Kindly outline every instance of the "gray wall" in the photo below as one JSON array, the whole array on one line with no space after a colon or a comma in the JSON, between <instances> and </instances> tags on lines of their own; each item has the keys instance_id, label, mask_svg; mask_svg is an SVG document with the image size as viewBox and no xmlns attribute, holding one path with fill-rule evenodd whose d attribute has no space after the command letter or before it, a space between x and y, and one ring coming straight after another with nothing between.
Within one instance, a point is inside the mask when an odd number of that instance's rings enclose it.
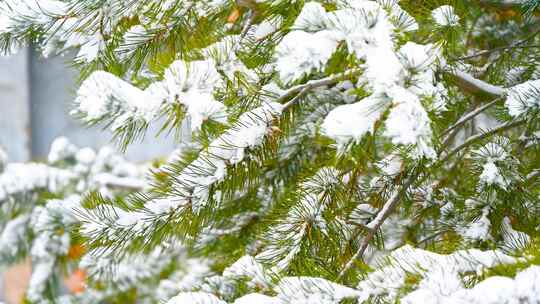
<instances>
[{"instance_id":1,"label":"gray wall","mask_svg":"<svg viewBox=\"0 0 540 304\"><path fill-rule=\"evenodd\" d=\"M45 59L31 51L23 51L14 56L8 57L0 57L0 145L6 149L11 160L20 161L27 160L31 158L38 159L46 157L51 142L58 136L65 136L79 146L89 146L95 148L111 143L111 134L98 127L86 128L68 115L77 87L77 72L73 69L67 67L70 58L59 56ZM172 139L163 138L155 139L154 133L151 129L146 139L141 143L134 144L128 148L127 157L132 160L146 160L156 157L166 155L174 149L175 145Z\"/></svg>"},{"instance_id":2,"label":"gray wall","mask_svg":"<svg viewBox=\"0 0 540 304\"><path fill-rule=\"evenodd\" d=\"M12 160L21 161L29 159L31 155L30 136L30 110L29 99L30 93L28 83L28 52L24 50L14 56L6 57L0 57L0 145L6 149Z\"/></svg>"}]
</instances>

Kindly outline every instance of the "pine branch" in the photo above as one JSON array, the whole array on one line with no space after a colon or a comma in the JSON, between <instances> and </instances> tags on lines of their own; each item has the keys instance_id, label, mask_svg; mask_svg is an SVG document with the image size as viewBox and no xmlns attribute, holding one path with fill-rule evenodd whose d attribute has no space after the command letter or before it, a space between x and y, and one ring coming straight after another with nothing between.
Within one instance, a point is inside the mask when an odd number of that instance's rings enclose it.
<instances>
[{"instance_id":1,"label":"pine branch","mask_svg":"<svg viewBox=\"0 0 540 304\"><path fill-rule=\"evenodd\" d=\"M494 6L504 8L509 8L517 6L521 6L525 4L527 2L523 0L479 0L480 3L486 5L490 6Z\"/></svg>"},{"instance_id":2,"label":"pine branch","mask_svg":"<svg viewBox=\"0 0 540 304\"><path fill-rule=\"evenodd\" d=\"M512 45L508 46L504 46L491 49L487 50L484 50L474 54L461 57L453 59L453 60L457 61L461 61L475 58L491 54L496 52L509 51L507 50L517 49L538 48L540 48L540 45Z\"/></svg>"},{"instance_id":3,"label":"pine branch","mask_svg":"<svg viewBox=\"0 0 540 304\"><path fill-rule=\"evenodd\" d=\"M540 176L540 170L538 169L535 170L527 175L524 182L529 183L535 179Z\"/></svg>"},{"instance_id":4,"label":"pine branch","mask_svg":"<svg viewBox=\"0 0 540 304\"><path fill-rule=\"evenodd\" d=\"M337 280L341 280L357 259L362 258L370 242L373 238L388 216L392 213L399 202L402 196L415 181L419 174L415 173L406 180L392 195L386 202L381 209L374 220L367 225L367 234L363 239L359 248L339 273ZM493 95L500 96L491 102L471 112L459 120L442 134L446 134L459 127L498 102L505 93L505 89L490 84L481 80L475 78L469 74L453 68L448 71L455 77L460 80L462 87L468 90L474 90ZM521 125L524 121L506 123L485 133L470 137L467 141L450 152L442 159L439 156L438 164L443 163L453 155L477 141L488 137L499 132ZM447 144L449 136L442 146Z\"/></svg>"},{"instance_id":5,"label":"pine branch","mask_svg":"<svg viewBox=\"0 0 540 304\"><path fill-rule=\"evenodd\" d=\"M62 257L70 250L67 241L85 242L88 288L74 302L96 303L162 299L171 303L200 301L222 303L297 302L406 302L428 294L439 300L449 298L436 287L446 277L474 292L473 281L493 274L477 271L481 265L456 256L464 253L494 264L497 251L483 253L465 237L473 227L492 239L480 246L506 245L498 234L514 227L536 243L539 209L536 184L540 159L535 153L539 93L536 68L537 24L500 21L518 12L515 8L491 14L480 11L487 5L418 5L413 1L373 1L366 5L349 5L348 1L258 1L252 0L220 1L88 0L39 0L44 10L49 4L68 5L60 16L44 16L41 9L20 18L7 18L8 29L0 35L0 49L28 41L48 51L82 46L77 62L83 66L82 80L97 68L129 83L98 73L95 86L86 85L88 98L78 98L81 116L89 124L105 122L125 144L145 134L148 125L165 116L164 134L191 125L195 141L154 174L154 184L148 188L137 167L123 168L108 153L80 154L66 145L50 155L49 163L74 168L74 180L65 176L66 185L56 183L56 175L40 174L33 166L12 186L11 163L0 177L0 216L11 220L9 237L17 234L17 219L52 196L94 191L76 209L73 234L47 216L42 252L51 253L48 246L61 232L66 241L46 272L69 266ZM504 100L509 115L515 118L479 135L475 125L481 112L489 114ZM437 72L437 60L464 49L467 56L449 61L479 58L484 66L460 70L461 64ZM321 278L333 277L347 282L362 271L361 261L377 266L352 289ZM415 240L418 246L453 251L459 244L476 249L442 255L399 245ZM27 249L1 240L3 252L17 250L16 255L26 254ZM538 0L503 1L497 3L523 3L523 11L537 7ZM205 263L184 264L191 253L205 259ZM384 266L378 263L379 250L391 251ZM19 221L32 231L20 241L39 236L25 220ZM508 88L481 79L496 79L498 84L525 82ZM37 0L7 0L11 3L35 4ZM516 146L509 141L526 127ZM505 50L536 48L503 56ZM471 125L463 141L453 140ZM451 97L469 94L475 97L455 100ZM477 43L476 54L465 51ZM186 250L175 250L180 241ZM508 117L506 113L495 113L495 117ZM270 272L260 264L266 260Z\"/></svg>"},{"instance_id":6,"label":"pine branch","mask_svg":"<svg viewBox=\"0 0 540 304\"><path fill-rule=\"evenodd\" d=\"M351 258L345 265L338 275L337 280L341 280L346 273L354 264L355 260L362 258L370 242L373 238L384 222L393 211L399 203L402 196L406 193L408 189L416 180L419 175L418 173L413 173L391 196L386 202L381 209L374 220L367 225L368 229L368 233L363 239L359 248ZM441 164L445 163L449 158L478 141L489 137L503 131L522 125L527 121L521 119L520 121L508 122L492 129L487 132L473 136L468 139L462 144L451 151L444 156L439 158L432 167L433 168L437 167Z\"/></svg>"},{"instance_id":7,"label":"pine branch","mask_svg":"<svg viewBox=\"0 0 540 304\"><path fill-rule=\"evenodd\" d=\"M257 16L257 12L253 9L250 9L249 11L249 15L244 26L240 35L243 39L245 37L252 27L255 20Z\"/></svg>"},{"instance_id":8,"label":"pine branch","mask_svg":"<svg viewBox=\"0 0 540 304\"><path fill-rule=\"evenodd\" d=\"M293 105L299 100L301 96L314 89L320 87L333 84L363 72L363 69L354 68L339 74L330 76L317 80L308 81L307 83L295 86L289 89L276 100L276 102L281 103L285 102L294 95L296 95L295 97L287 102L283 105L283 109L287 109Z\"/></svg>"},{"instance_id":9,"label":"pine branch","mask_svg":"<svg viewBox=\"0 0 540 304\"><path fill-rule=\"evenodd\" d=\"M375 219L368 223L367 227L369 228L367 235L363 238L360 246L353 256L349 260L342 269L335 280L340 281L343 277L351 268L358 259L362 258L369 244L385 221L394 210L399 203L402 196L406 193L408 189L414 182L418 176L418 173L414 173L409 177L408 177L404 183L399 186L399 187L385 203L377 215Z\"/></svg>"},{"instance_id":10,"label":"pine branch","mask_svg":"<svg viewBox=\"0 0 540 304\"><path fill-rule=\"evenodd\" d=\"M108 187L115 189L123 189L133 191L140 191L144 189L147 185L147 184L144 180L130 177L119 177L109 173L98 174L95 179L101 184Z\"/></svg>"},{"instance_id":11,"label":"pine branch","mask_svg":"<svg viewBox=\"0 0 540 304\"><path fill-rule=\"evenodd\" d=\"M100 231L117 231L134 238L140 233L151 240L153 233L151 228L155 222L167 222L167 218L174 216L178 217L179 214L189 209L199 210L203 198L194 196L193 191L197 195L209 191L210 186L218 181L214 176L217 166L223 165L227 166L241 162L244 159L236 159L237 155L244 154L231 152L243 150L248 147L239 146L234 140L238 130L259 128L264 126L265 130L272 116L283 112L281 108L276 112L272 108L279 104L274 102L272 106L268 104L253 111L245 113L243 120L236 124L210 145L209 151L201 152L197 159L181 170L174 179L174 189L172 195L176 207L164 212L154 214L150 209L155 203L148 203L143 210L129 212L130 216L144 218L144 220L133 223L130 227L136 225L146 227L137 232L132 229L129 233L125 227L119 224L114 210L109 210L113 217L108 221L103 221L110 216L105 214L99 218L98 213L90 214L88 222L96 221L94 217L104 225ZM275 101L282 102L288 101L282 108L289 107L298 101L300 96L315 88L336 83L361 71L360 69L353 69L340 74L313 81L290 88ZM236 158L226 164L220 153L230 154ZM210 183L206 180L210 177L215 180ZM103 210L107 209L107 205L102 205ZM154 233L159 234L164 232L157 231ZM118 243L117 246L121 247L127 244L122 245ZM199 184L200 179L205 184ZM197 216L198 210L193 214ZM98 235L97 231L92 235ZM299 94L291 99L295 94Z\"/></svg>"},{"instance_id":12,"label":"pine branch","mask_svg":"<svg viewBox=\"0 0 540 304\"><path fill-rule=\"evenodd\" d=\"M443 147L449 144L449 142L464 124L473 119L478 115L490 108L503 99L501 98L496 98L490 102L470 112L463 116L455 123L445 130L441 135L442 137L446 136L446 137L442 144Z\"/></svg>"},{"instance_id":13,"label":"pine branch","mask_svg":"<svg viewBox=\"0 0 540 304\"><path fill-rule=\"evenodd\" d=\"M540 45L521 45L532 39L537 35L540 33L540 28L539 28L526 37L507 46L504 46L478 52L478 53L474 54L453 59L453 60L457 61L461 61L470 59L482 56L491 54L491 53L504 51L512 49L521 48L539 48L540 46Z\"/></svg>"},{"instance_id":14,"label":"pine branch","mask_svg":"<svg viewBox=\"0 0 540 304\"><path fill-rule=\"evenodd\" d=\"M469 74L465 72L458 70L454 68L450 68L446 71L458 80L457 85L462 89L467 92L478 93L483 93L496 96L501 96L505 95L505 88L490 84L486 82L476 78Z\"/></svg>"},{"instance_id":15,"label":"pine branch","mask_svg":"<svg viewBox=\"0 0 540 304\"><path fill-rule=\"evenodd\" d=\"M526 123L526 120L518 120L516 121L510 121L502 124L491 129L486 132L474 135L470 137L464 142L460 145L453 149L447 153L437 163L444 163L450 158L462 150L479 141L487 138L491 136L511 129L522 125Z\"/></svg>"}]
</instances>

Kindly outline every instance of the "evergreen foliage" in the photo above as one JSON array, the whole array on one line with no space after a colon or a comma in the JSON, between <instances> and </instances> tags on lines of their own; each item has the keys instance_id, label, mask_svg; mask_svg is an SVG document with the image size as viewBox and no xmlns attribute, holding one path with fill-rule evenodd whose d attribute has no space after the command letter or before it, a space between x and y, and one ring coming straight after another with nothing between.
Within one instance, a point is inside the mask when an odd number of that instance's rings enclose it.
<instances>
[{"instance_id":1,"label":"evergreen foliage","mask_svg":"<svg viewBox=\"0 0 540 304\"><path fill-rule=\"evenodd\" d=\"M0 177L2 241L13 245L0 247L2 265L29 255L35 265L48 268L39 289L28 290L29 303L206 303L536 303L540 302L540 191L539 115L540 95L540 21L537 14L538 1L277 0L197 1L147 0L5 0L0 3L0 49L6 54L31 44L47 55L79 48L75 64L81 69L81 83L71 112L84 123L111 128L120 147L129 150L129 144L147 135L147 126L165 121L158 136L176 136L181 147L169 160L152 168L150 184L116 188L114 184L97 187L88 179L108 168L92 169L97 160L78 159L66 143L52 158L62 169L47 168L46 182L26 186L22 176L20 190L2 192L18 171L7 166ZM77 296L59 296L53 292L54 268L77 263L90 274L87 290ZM65 262L70 244L84 246L86 254ZM66 170L69 177L75 171L76 188L68 177L52 182ZM42 256L38 249L44 245L55 247ZM101 162L110 162L109 154Z\"/></svg>"}]
</instances>

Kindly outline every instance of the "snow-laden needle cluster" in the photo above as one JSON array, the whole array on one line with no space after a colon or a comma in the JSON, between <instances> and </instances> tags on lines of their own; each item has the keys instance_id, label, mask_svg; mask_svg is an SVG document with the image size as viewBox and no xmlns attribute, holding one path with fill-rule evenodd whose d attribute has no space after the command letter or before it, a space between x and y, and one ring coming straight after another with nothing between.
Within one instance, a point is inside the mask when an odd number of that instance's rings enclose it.
<instances>
[{"instance_id":1,"label":"snow-laden needle cluster","mask_svg":"<svg viewBox=\"0 0 540 304\"><path fill-rule=\"evenodd\" d=\"M453 6L439 1L357 0L302 1L296 0L179 1L167 0L7 0L0 3L0 51L8 54L31 44L45 56L79 50L74 61L81 71L81 83L70 112L84 124L108 127L123 149L144 136L153 124L159 128L155 138L174 136L180 148L166 159L157 159L150 165L132 165L110 149L79 149L63 137L53 143L47 163L12 164L0 149L0 266L9 265L29 256L34 270L25 298L30 303L140 303L197 304L410 303L540 303L540 155L537 151L540 140L540 67L538 17L532 13L536 1L454 1ZM86 275L84 291L64 295L60 278L76 269Z\"/></svg>"}]
</instances>

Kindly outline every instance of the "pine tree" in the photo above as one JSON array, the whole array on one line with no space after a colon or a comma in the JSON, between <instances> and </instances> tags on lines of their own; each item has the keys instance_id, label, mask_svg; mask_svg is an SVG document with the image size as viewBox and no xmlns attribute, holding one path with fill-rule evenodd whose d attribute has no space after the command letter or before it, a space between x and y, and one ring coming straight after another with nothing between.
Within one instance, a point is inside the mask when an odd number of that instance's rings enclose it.
<instances>
[{"instance_id":1,"label":"pine tree","mask_svg":"<svg viewBox=\"0 0 540 304\"><path fill-rule=\"evenodd\" d=\"M532 0L480 1L335 0L321 1L274 0L200 1L146 0L4 0L0 5L0 48L7 54L30 44L49 56L78 48L75 64L80 68L82 81L71 113L87 125L101 125L112 130L119 147L129 149L129 144L147 135L147 126L164 122L158 136L175 136L181 147L169 160L152 168L150 185L117 190L87 185L74 188L22 187L22 195L32 195L32 199L19 198L17 190L3 195L2 214L3 239L10 241L7 263L28 254L42 265L33 248L61 242L48 265L47 281L72 240L87 250L79 264L89 272L87 291L75 296L58 297L45 289L27 294L28 302L105 303L147 302L190 303L540 303L540 230L538 123L540 92L540 23L535 11L540 2ZM68 194L83 193L82 202ZM11 175L8 164L2 177Z\"/></svg>"}]
</instances>

